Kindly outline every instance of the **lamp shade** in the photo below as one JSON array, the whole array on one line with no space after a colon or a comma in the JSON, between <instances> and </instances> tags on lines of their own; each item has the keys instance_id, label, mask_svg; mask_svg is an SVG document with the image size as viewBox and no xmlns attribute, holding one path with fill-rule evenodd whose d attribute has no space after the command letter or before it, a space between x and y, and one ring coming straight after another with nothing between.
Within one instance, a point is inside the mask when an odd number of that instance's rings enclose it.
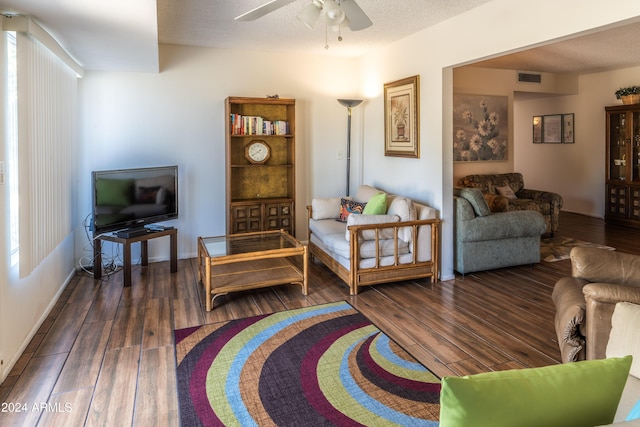
<instances>
[{"instance_id":1,"label":"lamp shade","mask_svg":"<svg viewBox=\"0 0 640 427\"><path fill-rule=\"evenodd\" d=\"M300 11L297 15L297 18L306 25L309 29L313 29L319 18L322 10L322 5L315 1L313 2Z\"/></svg>"},{"instance_id":2,"label":"lamp shade","mask_svg":"<svg viewBox=\"0 0 640 427\"><path fill-rule=\"evenodd\" d=\"M336 0L324 0L323 10L325 14L327 23L329 26L333 26L340 25L345 18L345 13L335 1Z\"/></svg>"},{"instance_id":3,"label":"lamp shade","mask_svg":"<svg viewBox=\"0 0 640 427\"><path fill-rule=\"evenodd\" d=\"M362 104L362 100L356 99L338 99L338 102L343 106L348 108L352 108L358 106L361 102Z\"/></svg>"}]
</instances>

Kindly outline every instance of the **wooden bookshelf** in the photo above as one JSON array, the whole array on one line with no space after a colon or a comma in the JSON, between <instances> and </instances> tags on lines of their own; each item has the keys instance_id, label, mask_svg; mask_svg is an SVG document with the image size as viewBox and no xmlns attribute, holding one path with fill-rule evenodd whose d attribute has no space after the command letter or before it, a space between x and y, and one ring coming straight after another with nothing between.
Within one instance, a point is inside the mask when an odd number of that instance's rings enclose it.
<instances>
[{"instance_id":1,"label":"wooden bookshelf","mask_svg":"<svg viewBox=\"0 0 640 427\"><path fill-rule=\"evenodd\" d=\"M230 97L225 100L226 180L227 234L232 234L282 229L295 236L295 99ZM267 160L262 163L249 159L248 146L256 142L268 148L269 154Z\"/></svg>"}]
</instances>

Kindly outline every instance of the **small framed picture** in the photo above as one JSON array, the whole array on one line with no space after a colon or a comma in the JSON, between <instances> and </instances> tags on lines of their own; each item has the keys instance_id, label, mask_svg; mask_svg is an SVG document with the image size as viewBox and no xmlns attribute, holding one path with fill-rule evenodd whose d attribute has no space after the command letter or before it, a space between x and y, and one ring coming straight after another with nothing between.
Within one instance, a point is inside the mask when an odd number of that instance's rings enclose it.
<instances>
[{"instance_id":1,"label":"small framed picture","mask_svg":"<svg viewBox=\"0 0 640 427\"><path fill-rule=\"evenodd\" d=\"M542 128L543 116L533 116L533 143L542 143L543 141L542 136Z\"/></svg>"},{"instance_id":2,"label":"small framed picture","mask_svg":"<svg viewBox=\"0 0 640 427\"><path fill-rule=\"evenodd\" d=\"M563 114L562 117L563 124L562 125L563 132L562 137L562 143L575 143L574 136L574 114L572 113L570 114Z\"/></svg>"},{"instance_id":3,"label":"small framed picture","mask_svg":"<svg viewBox=\"0 0 640 427\"><path fill-rule=\"evenodd\" d=\"M543 137L543 143L562 143L562 114L555 114L553 115L547 115L543 116L543 123L542 127Z\"/></svg>"}]
</instances>

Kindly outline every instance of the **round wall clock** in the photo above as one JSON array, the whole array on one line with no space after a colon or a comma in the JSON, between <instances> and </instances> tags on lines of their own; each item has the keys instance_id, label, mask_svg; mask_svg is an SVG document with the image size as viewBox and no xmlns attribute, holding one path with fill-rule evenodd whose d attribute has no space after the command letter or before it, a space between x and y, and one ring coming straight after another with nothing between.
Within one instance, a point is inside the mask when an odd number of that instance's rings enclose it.
<instances>
[{"instance_id":1,"label":"round wall clock","mask_svg":"<svg viewBox=\"0 0 640 427\"><path fill-rule=\"evenodd\" d=\"M270 157L271 153L271 149L268 144L264 141L260 140L254 140L249 143L245 148L245 157L250 163L255 164L264 164Z\"/></svg>"}]
</instances>

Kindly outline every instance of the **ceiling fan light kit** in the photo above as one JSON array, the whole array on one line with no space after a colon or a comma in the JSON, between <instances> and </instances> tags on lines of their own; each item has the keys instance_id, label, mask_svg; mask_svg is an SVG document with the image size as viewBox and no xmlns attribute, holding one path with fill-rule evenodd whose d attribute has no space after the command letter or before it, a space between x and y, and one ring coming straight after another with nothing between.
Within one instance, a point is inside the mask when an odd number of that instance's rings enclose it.
<instances>
[{"instance_id":1,"label":"ceiling fan light kit","mask_svg":"<svg viewBox=\"0 0 640 427\"><path fill-rule=\"evenodd\" d=\"M373 24L367 15L354 0L313 0L295 16L311 30L320 19L321 14L323 16L327 26L333 28L339 28L342 23L347 26L353 31L359 31L369 27ZM272 0L268 2L236 17L236 21L253 21L287 5L294 2L296 0Z\"/></svg>"},{"instance_id":2,"label":"ceiling fan light kit","mask_svg":"<svg viewBox=\"0 0 640 427\"><path fill-rule=\"evenodd\" d=\"M309 29L313 29L316 24L320 19L320 15L324 16L325 24L325 29L330 28L335 31L340 31L341 24L347 26L353 31L358 31L369 27L373 24L369 18L354 0L312 0L309 4L296 15L299 20L305 24ZM294 1L295 0L272 0L258 7L235 18L235 20L246 21L251 21L257 19ZM342 41L342 37L339 33L338 41ZM329 47L325 42L325 50Z\"/></svg>"},{"instance_id":3,"label":"ceiling fan light kit","mask_svg":"<svg viewBox=\"0 0 640 427\"><path fill-rule=\"evenodd\" d=\"M324 3L323 9L328 26L335 26L340 25L345 18L345 14L343 10L339 7L335 0L325 0Z\"/></svg>"},{"instance_id":4,"label":"ceiling fan light kit","mask_svg":"<svg viewBox=\"0 0 640 427\"><path fill-rule=\"evenodd\" d=\"M322 4L318 0L314 0L314 1L303 9L297 14L297 18L302 22L310 29L313 29L319 18L321 14L322 10Z\"/></svg>"}]
</instances>

